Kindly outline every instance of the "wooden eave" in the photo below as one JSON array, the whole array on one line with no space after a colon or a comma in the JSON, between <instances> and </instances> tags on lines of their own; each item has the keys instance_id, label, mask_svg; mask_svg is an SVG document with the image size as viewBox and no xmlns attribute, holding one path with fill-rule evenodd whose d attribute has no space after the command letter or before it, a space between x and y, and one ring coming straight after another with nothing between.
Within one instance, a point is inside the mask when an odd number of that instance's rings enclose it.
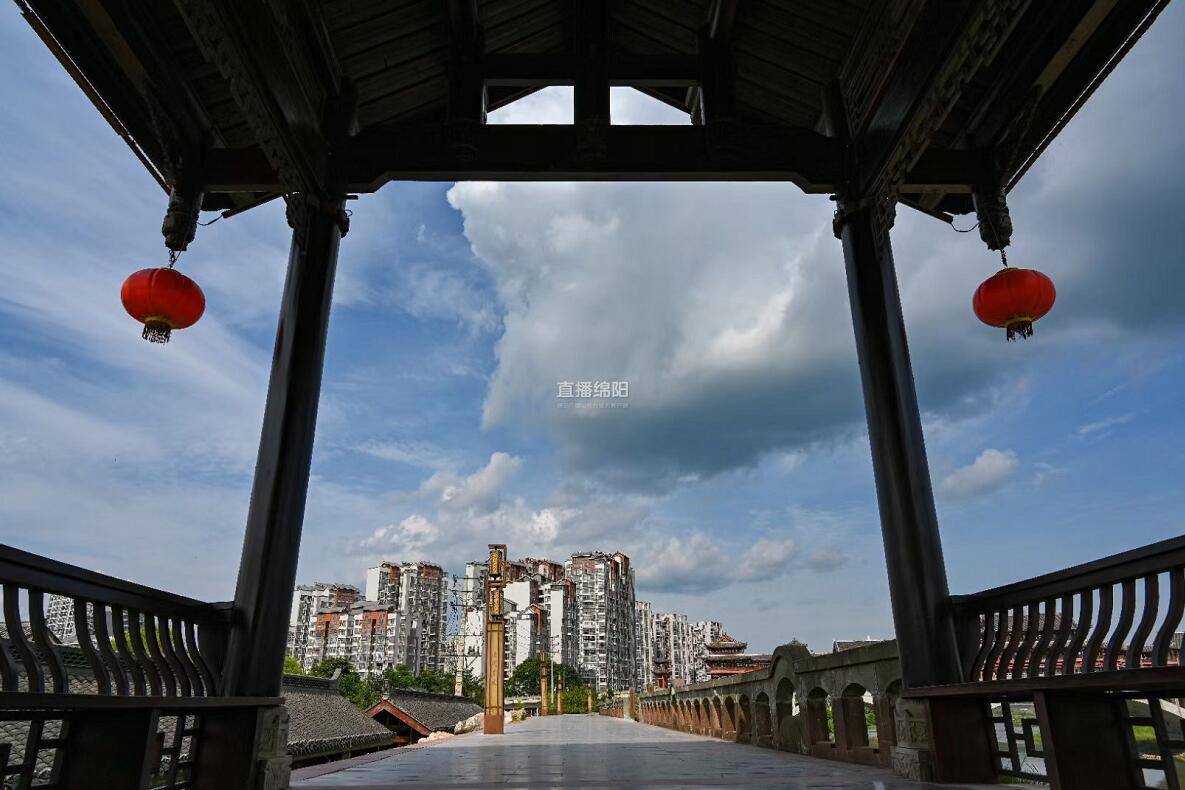
<instances>
[{"instance_id":1,"label":"wooden eave","mask_svg":"<svg viewBox=\"0 0 1185 790\"><path fill-rule=\"evenodd\" d=\"M187 157L208 161L206 208L247 205L268 193L323 190L327 159L323 122L347 80L357 94L353 144L335 152L353 191L372 191L392 178L791 180L810 193L850 188L854 171L863 187L887 180L905 203L932 213L969 211L971 184L993 178L1011 187L1156 16L1168 0L850 0L607 0L604 47L610 84L629 84L688 113L706 128L482 128L457 146L448 142L460 95L456 81L476 72L487 112L549 84L573 84L586 66L575 54L579 30L572 0L16 0L61 60L160 181L169 182ZM858 150L848 150L835 139L823 100L828 86L838 86ZM708 106L727 106L724 118L703 108L710 74L718 95ZM593 133L604 150L590 156L579 147ZM712 131L728 121L732 140Z\"/></svg>"}]
</instances>

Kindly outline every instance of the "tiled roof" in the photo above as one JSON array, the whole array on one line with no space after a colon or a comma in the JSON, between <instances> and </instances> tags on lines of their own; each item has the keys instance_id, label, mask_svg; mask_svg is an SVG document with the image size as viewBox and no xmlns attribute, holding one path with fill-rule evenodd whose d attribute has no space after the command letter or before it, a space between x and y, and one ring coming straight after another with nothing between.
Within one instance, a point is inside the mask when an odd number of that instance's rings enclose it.
<instances>
[{"instance_id":1,"label":"tiled roof","mask_svg":"<svg viewBox=\"0 0 1185 790\"><path fill-rule=\"evenodd\" d=\"M294 756L319 755L370 748L392 744L391 733L338 694L336 680L302 676L285 675L281 694L285 697L290 719L288 753ZM78 646L60 646L59 652L67 671L70 693L84 695L98 694L97 683L85 658ZM11 744L10 764L18 763L23 755L28 735L28 723L21 721L0 721L0 743ZM52 768L53 750L45 750L38 754L38 776L47 778ZM160 732L171 733L174 717L162 717L159 726ZM51 737L58 724L47 725L45 737ZM24 688L23 671L19 681ZM7 639L7 629L0 639Z\"/></svg>"},{"instance_id":2,"label":"tiled roof","mask_svg":"<svg viewBox=\"0 0 1185 790\"><path fill-rule=\"evenodd\" d=\"M452 730L456 724L483 711L482 707L466 697L460 697L412 689L399 689L393 691L384 698L383 702L388 702L421 724L429 731ZM367 711L373 715L379 704Z\"/></svg>"},{"instance_id":3,"label":"tiled roof","mask_svg":"<svg viewBox=\"0 0 1185 790\"><path fill-rule=\"evenodd\" d=\"M394 741L391 732L357 708L338 693L336 680L306 676L284 675L282 692L289 712L290 722L288 753L295 757L334 753L389 745Z\"/></svg>"}]
</instances>

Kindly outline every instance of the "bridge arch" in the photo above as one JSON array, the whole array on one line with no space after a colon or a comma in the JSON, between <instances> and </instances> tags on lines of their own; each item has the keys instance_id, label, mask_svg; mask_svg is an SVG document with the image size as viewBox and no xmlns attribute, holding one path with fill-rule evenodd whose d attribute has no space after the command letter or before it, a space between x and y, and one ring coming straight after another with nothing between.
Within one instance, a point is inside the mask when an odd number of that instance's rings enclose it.
<instances>
[{"instance_id":1,"label":"bridge arch","mask_svg":"<svg viewBox=\"0 0 1185 790\"><path fill-rule=\"evenodd\" d=\"M793 683L788 677L783 677L778 683L775 693L774 723L776 736L775 743L778 747L785 750L799 752L803 751L803 737L801 719L799 715L798 706Z\"/></svg>"},{"instance_id":2,"label":"bridge arch","mask_svg":"<svg viewBox=\"0 0 1185 790\"><path fill-rule=\"evenodd\" d=\"M769 697L765 691L761 691L755 698L754 705L754 744L761 746L773 746L773 731Z\"/></svg>"},{"instance_id":3,"label":"bridge arch","mask_svg":"<svg viewBox=\"0 0 1185 790\"><path fill-rule=\"evenodd\" d=\"M708 703L710 714L710 734L719 738L723 738L723 731L721 711L721 701L719 697L714 697L709 699Z\"/></svg>"},{"instance_id":4,"label":"bridge arch","mask_svg":"<svg viewBox=\"0 0 1185 790\"><path fill-rule=\"evenodd\" d=\"M838 706L833 705L833 712L835 735L835 741L840 748L851 751L870 747L868 732L867 711L871 706L870 700L871 696L865 687L858 683L850 683L841 692Z\"/></svg>"},{"instance_id":5,"label":"bridge arch","mask_svg":"<svg viewBox=\"0 0 1185 790\"><path fill-rule=\"evenodd\" d=\"M741 694L738 699L736 711L737 730L736 741L739 743L750 743L752 739L751 730L751 723L752 719L751 708L751 699L745 694Z\"/></svg>"},{"instance_id":6,"label":"bridge arch","mask_svg":"<svg viewBox=\"0 0 1185 790\"><path fill-rule=\"evenodd\" d=\"M806 700L806 732L808 747L813 754L820 747L831 749L834 745L834 736L832 728L829 698L828 692L820 687L816 687L808 693Z\"/></svg>"},{"instance_id":7,"label":"bridge arch","mask_svg":"<svg viewBox=\"0 0 1185 790\"><path fill-rule=\"evenodd\" d=\"M736 705L732 697L727 697L723 699L722 708L722 737L726 740L733 741L737 741L737 730Z\"/></svg>"}]
</instances>

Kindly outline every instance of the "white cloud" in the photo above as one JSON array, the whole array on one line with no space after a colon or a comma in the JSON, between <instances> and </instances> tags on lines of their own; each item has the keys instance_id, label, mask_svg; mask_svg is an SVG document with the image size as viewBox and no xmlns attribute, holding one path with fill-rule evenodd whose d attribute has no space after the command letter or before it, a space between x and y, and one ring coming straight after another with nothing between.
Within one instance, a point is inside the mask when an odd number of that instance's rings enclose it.
<instances>
[{"instance_id":1,"label":"white cloud","mask_svg":"<svg viewBox=\"0 0 1185 790\"><path fill-rule=\"evenodd\" d=\"M449 509L458 510L474 509L480 511L488 511L494 508L500 499L504 487L522 466L522 460L503 452L494 452L484 467L470 475L462 477L452 472L438 472L430 477L421 487L424 492L437 495L441 506Z\"/></svg>"},{"instance_id":2,"label":"white cloud","mask_svg":"<svg viewBox=\"0 0 1185 790\"><path fill-rule=\"evenodd\" d=\"M1083 438L1091 435L1105 432L1112 428L1129 423L1136 418L1136 413L1127 413L1088 423L1080 426L1076 429L1075 434L1078 438Z\"/></svg>"},{"instance_id":3,"label":"white cloud","mask_svg":"<svg viewBox=\"0 0 1185 790\"><path fill-rule=\"evenodd\" d=\"M742 555L738 571L739 578L748 581L764 580L779 576L787 570L792 559L796 557L798 550L796 542L791 538L779 539L762 538L753 543Z\"/></svg>"},{"instance_id":4,"label":"white cloud","mask_svg":"<svg viewBox=\"0 0 1185 790\"><path fill-rule=\"evenodd\" d=\"M371 441L356 446L350 449L378 459L403 463L422 468L440 470L455 466L455 455L431 443L420 441L391 441L383 442Z\"/></svg>"},{"instance_id":5,"label":"white cloud","mask_svg":"<svg viewBox=\"0 0 1185 790\"><path fill-rule=\"evenodd\" d=\"M962 501L978 498L1001 488L1013 478L1019 466L1019 460L1015 452L1008 450L1002 451L991 448L984 450L970 465L955 470L943 478L939 485L939 494L952 501Z\"/></svg>"}]
</instances>

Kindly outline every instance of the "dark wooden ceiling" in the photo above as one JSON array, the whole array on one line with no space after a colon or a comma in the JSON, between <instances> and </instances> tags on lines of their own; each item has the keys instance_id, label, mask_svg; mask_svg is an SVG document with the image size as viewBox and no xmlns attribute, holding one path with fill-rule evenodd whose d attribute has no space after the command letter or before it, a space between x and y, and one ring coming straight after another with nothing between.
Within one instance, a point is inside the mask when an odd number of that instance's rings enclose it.
<instances>
[{"instance_id":1,"label":"dark wooden ceiling","mask_svg":"<svg viewBox=\"0 0 1185 790\"><path fill-rule=\"evenodd\" d=\"M878 175L904 156L910 161L890 174L906 202L928 211L970 211L970 183L984 168L967 166L969 153L1011 185L1163 7L1165 0L605 0L605 57L677 72L681 62L701 64L712 46L727 51L727 121L831 137L825 101L828 86L838 86L862 165ZM376 136L412 124L439 124L440 137L456 97L459 53L493 61L502 56L537 56L545 71L563 68L557 59L579 53L579 7L599 0L18 0L26 16L99 107L162 181L173 180L178 151L199 146L214 153L258 151L278 171L276 190L294 189L279 160L283 151L315 147L319 120L344 79L356 89L357 134ZM703 108L709 83L652 80L635 86L713 128L713 116ZM542 87L528 79L487 82L484 109L495 109ZM429 164L390 168L392 174L450 177L449 165L427 156ZM958 162L941 178L927 164L925 178L910 172L925 151L930 163ZM764 170L751 162L736 169L738 177L778 177L779 167ZM727 178L728 169L690 164L687 174ZM811 191L834 190L833 178L814 179ZM240 204L257 191L244 180ZM476 32L477 47L465 42L467 26ZM611 160L591 177L613 174ZM549 84L574 82L550 72ZM646 177L650 171L640 165L632 177ZM732 158L755 155L733 147ZM514 158L513 144L498 155ZM711 139L702 150L716 156ZM453 178L470 177L458 166Z\"/></svg>"}]
</instances>

